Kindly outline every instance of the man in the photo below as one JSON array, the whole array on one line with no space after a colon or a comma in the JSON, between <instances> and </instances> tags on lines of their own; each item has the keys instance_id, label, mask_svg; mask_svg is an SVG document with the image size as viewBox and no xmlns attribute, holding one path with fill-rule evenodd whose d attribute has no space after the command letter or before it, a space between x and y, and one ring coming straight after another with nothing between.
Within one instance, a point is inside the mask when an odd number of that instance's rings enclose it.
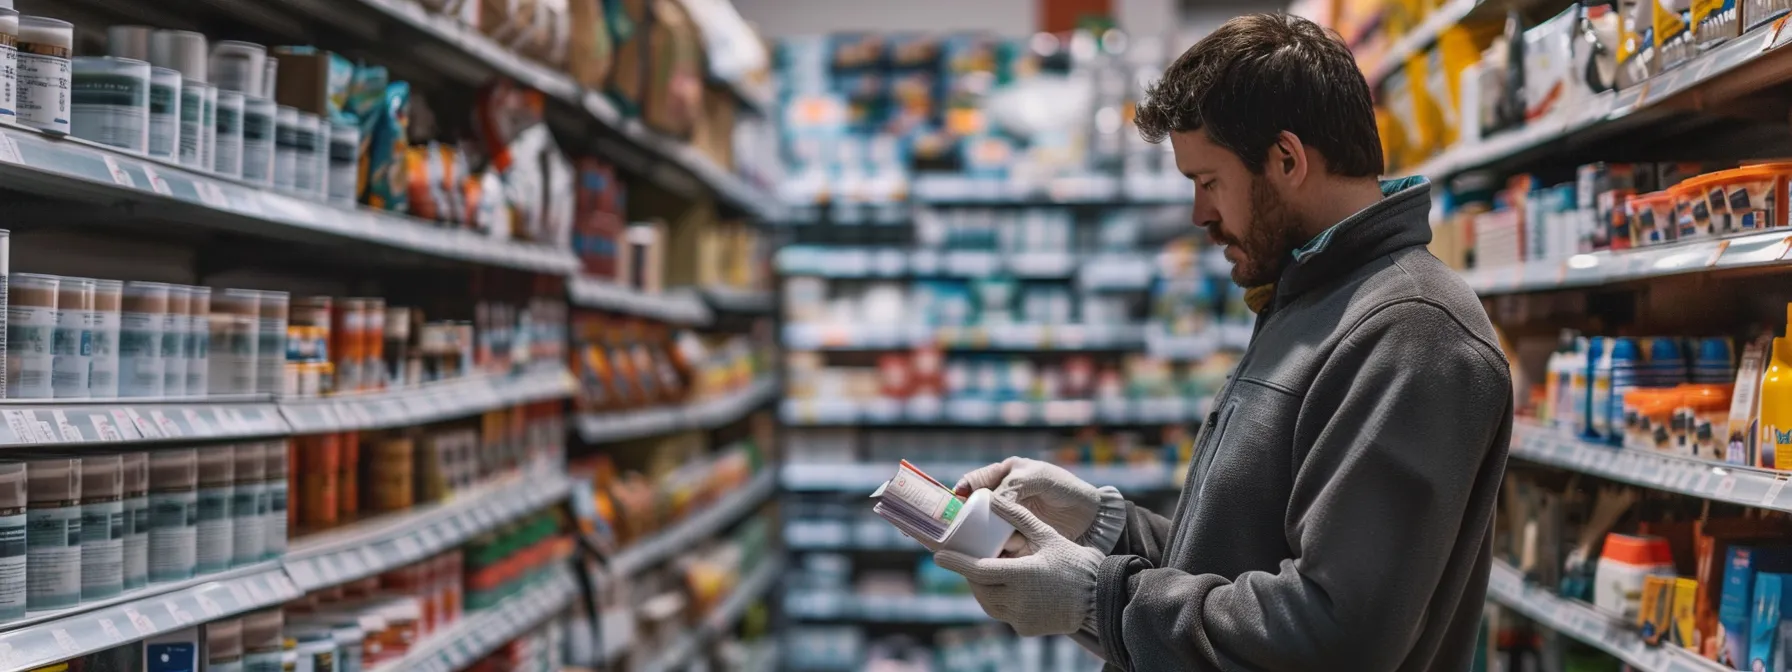
<instances>
[{"instance_id":1,"label":"man","mask_svg":"<svg viewBox=\"0 0 1792 672\"><path fill-rule=\"evenodd\" d=\"M1166 519L1048 464L1016 458L969 473L956 489L995 488L997 510L1026 540L1019 552L988 560L942 550L935 562L966 576L983 609L1025 635L1072 634L1121 670L1431 671L1469 669L1490 565L1492 517L1505 462L1512 410L1509 370L1482 306L1462 281L1427 251L1429 187L1423 178L1377 183L1383 163L1369 91L1347 48L1308 20L1264 13L1233 19L1175 60L1138 109L1137 125L1148 141L1170 140L1178 169L1196 183L1195 219L1225 251L1236 284L1264 288L1254 337L1205 421L1174 518Z\"/></svg>"}]
</instances>

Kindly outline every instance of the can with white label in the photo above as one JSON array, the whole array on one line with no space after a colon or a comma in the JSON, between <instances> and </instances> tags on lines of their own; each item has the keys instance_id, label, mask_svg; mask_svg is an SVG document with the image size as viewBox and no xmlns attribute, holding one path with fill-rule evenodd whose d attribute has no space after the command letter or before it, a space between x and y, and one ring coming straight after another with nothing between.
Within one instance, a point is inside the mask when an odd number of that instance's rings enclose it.
<instances>
[{"instance_id":1,"label":"can with white label","mask_svg":"<svg viewBox=\"0 0 1792 672\"><path fill-rule=\"evenodd\" d=\"M81 600L82 550L82 483L81 460L72 458L35 459L28 463L27 556L27 607L30 612L74 607Z\"/></svg>"},{"instance_id":2,"label":"can with white label","mask_svg":"<svg viewBox=\"0 0 1792 672\"><path fill-rule=\"evenodd\" d=\"M299 111L295 108L278 105L276 115L275 166L273 184L277 189L291 190L295 188L299 166Z\"/></svg>"},{"instance_id":3,"label":"can with white label","mask_svg":"<svg viewBox=\"0 0 1792 672\"><path fill-rule=\"evenodd\" d=\"M87 398L90 394L93 328L95 323L96 281L86 278L63 277L59 280L57 320L52 343L52 387L55 398Z\"/></svg>"},{"instance_id":4,"label":"can with white label","mask_svg":"<svg viewBox=\"0 0 1792 672\"><path fill-rule=\"evenodd\" d=\"M249 96L244 101L242 158L242 178L248 182L265 185L272 184L274 180L276 155L275 141L277 132L276 121L278 107L271 99Z\"/></svg>"},{"instance_id":5,"label":"can with white label","mask_svg":"<svg viewBox=\"0 0 1792 672\"><path fill-rule=\"evenodd\" d=\"M197 542L196 549L197 572L202 575L224 571L231 567L234 549L233 536L234 519L232 510L235 492L235 447L227 445L198 448Z\"/></svg>"},{"instance_id":6,"label":"can with white label","mask_svg":"<svg viewBox=\"0 0 1792 672\"><path fill-rule=\"evenodd\" d=\"M289 493L290 486L288 481L289 439L277 439L265 443L265 476L268 504L265 527L266 546L265 559L274 559L283 556L287 548Z\"/></svg>"},{"instance_id":7,"label":"can with white label","mask_svg":"<svg viewBox=\"0 0 1792 672\"><path fill-rule=\"evenodd\" d=\"M119 344L119 397L159 397L164 395L165 387L164 333L167 327L170 298L170 284L132 281L125 283L122 304Z\"/></svg>"},{"instance_id":8,"label":"can with white label","mask_svg":"<svg viewBox=\"0 0 1792 672\"><path fill-rule=\"evenodd\" d=\"M0 463L0 622L24 617L27 609L27 466L22 462Z\"/></svg>"},{"instance_id":9,"label":"can with white label","mask_svg":"<svg viewBox=\"0 0 1792 672\"><path fill-rule=\"evenodd\" d=\"M358 191L358 183L360 148L360 132L356 125L348 123L332 123L330 127L328 198L332 201L351 205L356 199Z\"/></svg>"},{"instance_id":10,"label":"can with white label","mask_svg":"<svg viewBox=\"0 0 1792 672\"><path fill-rule=\"evenodd\" d=\"M109 599L121 594L124 584L124 539L125 535L122 456L115 455L81 457L81 564L80 569L81 601L88 602Z\"/></svg>"},{"instance_id":11,"label":"can with white label","mask_svg":"<svg viewBox=\"0 0 1792 672\"><path fill-rule=\"evenodd\" d=\"M146 61L105 56L82 56L72 60L71 109L71 135L136 154L147 153L149 144L151 95L151 67Z\"/></svg>"},{"instance_id":12,"label":"can with white label","mask_svg":"<svg viewBox=\"0 0 1792 672\"><path fill-rule=\"evenodd\" d=\"M168 309L162 316L162 341L161 354L163 362L163 396L177 397L186 395L187 364L186 355L190 347L189 336L191 287L183 285L168 285Z\"/></svg>"},{"instance_id":13,"label":"can with white label","mask_svg":"<svg viewBox=\"0 0 1792 672\"><path fill-rule=\"evenodd\" d=\"M0 123L17 123L16 103L18 55L17 50L20 16L18 11L9 7L0 8Z\"/></svg>"},{"instance_id":14,"label":"can with white label","mask_svg":"<svg viewBox=\"0 0 1792 672\"><path fill-rule=\"evenodd\" d=\"M70 132L70 99L73 26L68 22L46 17L21 16L19 20L19 37L17 45L16 110L18 123L52 134L65 135Z\"/></svg>"},{"instance_id":15,"label":"can with white label","mask_svg":"<svg viewBox=\"0 0 1792 672\"><path fill-rule=\"evenodd\" d=\"M234 489L232 502L233 536L232 564L239 567L263 561L266 553L266 518L269 507L266 479L266 450L263 443L246 443L235 446Z\"/></svg>"},{"instance_id":16,"label":"can with white label","mask_svg":"<svg viewBox=\"0 0 1792 672\"><path fill-rule=\"evenodd\" d=\"M145 452L133 452L122 455L124 499L123 582L124 590L134 590L146 586L148 582L149 534L151 523L151 509L149 501L149 454Z\"/></svg>"},{"instance_id":17,"label":"can with white label","mask_svg":"<svg viewBox=\"0 0 1792 672\"><path fill-rule=\"evenodd\" d=\"M189 396L206 396L209 392L210 322L211 287L190 287L189 310L186 333L183 337L182 350L186 357L186 386L185 393Z\"/></svg>"},{"instance_id":18,"label":"can with white label","mask_svg":"<svg viewBox=\"0 0 1792 672\"><path fill-rule=\"evenodd\" d=\"M173 160L177 159L180 143L181 121L182 76L177 70L152 66L150 92L148 156Z\"/></svg>"},{"instance_id":19,"label":"can with white label","mask_svg":"<svg viewBox=\"0 0 1792 672\"><path fill-rule=\"evenodd\" d=\"M150 468L149 580L156 583L188 580L196 574L197 490L197 450L191 448L159 449L150 454Z\"/></svg>"},{"instance_id":20,"label":"can with white label","mask_svg":"<svg viewBox=\"0 0 1792 672\"><path fill-rule=\"evenodd\" d=\"M219 174L234 178L242 177L244 130L244 96L240 92L220 89L218 93L216 113L215 142L213 170Z\"/></svg>"},{"instance_id":21,"label":"can with white label","mask_svg":"<svg viewBox=\"0 0 1792 672\"><path fill-rule=\"evenodd\" d=\"M213 296L210 323L209 393L215 395L251 394L257 392L260 292L253 290L227 289Z\"/></svg>"},{"instance_id":22,"label":"can with white label","mask_svg":"<svg viewBox=\"0 0 1792 672\"><path fill-rule=\"evenodd\" d=\"M7 354L8 381L7 396L14 399L41 399L53 397L52 373L54 359L53 350L54 336L58 319L59 277L39 274L13 273L9 280L9 301L6 308L8 341L11 346Z\"/></svg>"},{"instance_id":23,"label":"can with white label","mask_svg":"<svg viewBox=\"0 0 1792 672\"><path fill-rule=\"evenodd\" d=\"M123 292L123 282L115 280L95 280L93 321L91 328L92 356L90 360L89 389L91 398L108 399L117 397L119 386L119 352L118 348Z\"/></svg>"}]
</instances>

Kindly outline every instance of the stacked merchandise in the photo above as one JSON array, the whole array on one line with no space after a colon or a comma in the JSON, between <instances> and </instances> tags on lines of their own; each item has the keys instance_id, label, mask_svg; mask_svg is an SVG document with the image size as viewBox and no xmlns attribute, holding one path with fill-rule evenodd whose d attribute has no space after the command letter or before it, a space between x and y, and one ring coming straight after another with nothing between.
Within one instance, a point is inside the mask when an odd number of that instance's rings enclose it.
<instances>
[{"instance_id":1,"label":"stacked merchandise","mask_svg":"<svg viewBox=\"0 0 1792 672\"><path fill-rule=\"evenodd\" d=\"M573 461L568 470L590 480L593 515L585 522L588 536L604 548L615 549L642 542L688 518L709 509L712 505L745 486L766 465L767 457L750 438L712 451L706 451L700 436L681 434L654 440L645 445L625 449L623 467L618 467L617 458L605 453Z\"/></svg>"},{"instance_id":2,"label":"stacked merchandise","mask_svg":"<svg viewBox=\"0 0 1792 672\"><path fill-rule=\"evenodd\" d=\"M741 334L705 336L644 321L586 313L575 317L573 332L576 353L575 372L582 386L578 404L583 411L618 411L712 399L750 386L757 378L763 359L750 338Z\"/></svg>"}]
</instances>

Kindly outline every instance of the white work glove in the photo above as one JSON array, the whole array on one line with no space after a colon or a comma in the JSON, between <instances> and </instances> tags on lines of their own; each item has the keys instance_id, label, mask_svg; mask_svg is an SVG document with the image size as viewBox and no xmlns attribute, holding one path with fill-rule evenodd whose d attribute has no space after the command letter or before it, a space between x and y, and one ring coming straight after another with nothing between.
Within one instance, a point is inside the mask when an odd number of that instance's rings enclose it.
<instances>
[{"instance_id":1,"label":"white work glove","mask_svg":"<svg viewBox=\"0 0 1792 672\"><path fill-rule=\"evenodd\" d=\"M1033 459L1013 457L968 473L955 484L954 493L965 498L976 489L992 489L996 499L1011 498L1032 512L1063 536L1079 544L1093 547L1105 554L1113 548L1125 526L1125 503L1119 492L1111 487L1097 488L1058 466Z\"/></svg>"},{"instance_id":2,"label":"white work glove","mask_svg":"<svg viewBox=\"0 0 1792 672\"><path fill-rule=\"evenodd\" d=\"M977 601L988 615L1009 624L1022 636L1064 635L1093 628L1097 573L1104 556L1101 552L1072 542L1010 497L997 497L991 505L996 514L1011 523L1033 549L1026 557L982 559L946 549L934 555L936 565L958 573L966 578Z\"/></svg>"}]
</instances>

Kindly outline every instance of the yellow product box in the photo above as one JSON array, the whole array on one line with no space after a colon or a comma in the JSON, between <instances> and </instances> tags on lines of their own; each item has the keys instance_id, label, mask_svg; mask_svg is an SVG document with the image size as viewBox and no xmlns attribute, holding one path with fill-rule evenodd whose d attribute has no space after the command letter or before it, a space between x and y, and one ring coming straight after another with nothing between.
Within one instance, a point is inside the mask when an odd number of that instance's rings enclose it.
<instances>
[{"instance_id":1,"label":"yellow product box","mask_svg":"<svg viewBox=\"0 0 1792 672\"><path fill-rule=\"evenodd\" d=\"M1651 575L1644 578L1641 605L1637 618L1637 624L1644 640L1653 645L1661 643L1672 629L1671 610L1675 587L1676 576Z\"/></svg>"},{"instance_id":2,"label":"yellow product box","mask_svg":"<svg viewBox=\"0 0 1792 672\"><path fill-rule=\"evenodd\" d=\"M1687 650L1695 651L1699 649L1700 639L1696 621L1696 603L1699 584L1696 579L1682 577L1674 579L1672 611L1673 633L1673 643Z\"/></svg>"}]
</instances>

